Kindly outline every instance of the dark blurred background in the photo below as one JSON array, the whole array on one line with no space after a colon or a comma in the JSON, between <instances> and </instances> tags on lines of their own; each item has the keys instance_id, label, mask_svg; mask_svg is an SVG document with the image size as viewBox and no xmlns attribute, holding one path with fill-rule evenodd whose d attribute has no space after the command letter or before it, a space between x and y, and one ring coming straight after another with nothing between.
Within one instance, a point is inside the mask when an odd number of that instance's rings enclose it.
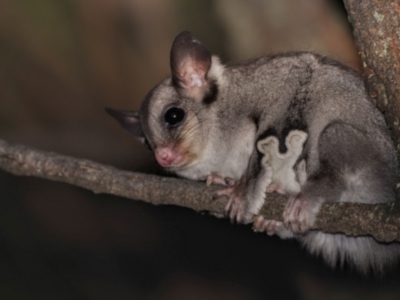
<instances>
[{"instance_id":1,"label":"dark blurred background","mask_svg":"<svg viewBox=\"0 0 400 300\"><path fill-rule=\"evenodd\" d=\"M149 89L169 74L169 50L173 39L181 30L190 30L214 53L220 55L224 63L235 62L268 53L296 50L311 50L334 57L360 70L360 63L342 2L338 0L205 0L201 1L187 0L1 0L0 5L0 138L12 143L24 144L42 149L94 160L128 170L157 173L161 172L149 152L121 129L104 111L105 106L136 110ZM383 279L361 277L349 270L330 270L320 259L310 256L295 242L253 233L249 226L232 225L226 220L221 220L178 207L157 207L125 199L92 193L75 187L33 178L19 177L0 171L0 299L400 299L399 272L395 270Z\"/></svg>"}]
</instances>

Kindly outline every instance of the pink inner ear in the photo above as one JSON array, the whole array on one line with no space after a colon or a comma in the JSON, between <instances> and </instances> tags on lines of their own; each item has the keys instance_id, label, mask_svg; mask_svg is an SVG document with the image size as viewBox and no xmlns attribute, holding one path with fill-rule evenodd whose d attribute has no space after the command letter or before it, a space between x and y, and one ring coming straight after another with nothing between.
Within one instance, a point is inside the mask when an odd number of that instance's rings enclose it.
<instances>
[{"instance_id":1,"label":"pink inner ear","mask_svg":"<svg viewBox=\"0 0 400 300\"><path fill-rule=\"evenodd\" d=\"M206 82L206 78L205 80L206 73L200 64L195 64L192 59L187 60L181 64L180 68L179 77L180 77L185 88L194 88L199 87L197 88L203 87Z\"/></svg>"}]
</instances>

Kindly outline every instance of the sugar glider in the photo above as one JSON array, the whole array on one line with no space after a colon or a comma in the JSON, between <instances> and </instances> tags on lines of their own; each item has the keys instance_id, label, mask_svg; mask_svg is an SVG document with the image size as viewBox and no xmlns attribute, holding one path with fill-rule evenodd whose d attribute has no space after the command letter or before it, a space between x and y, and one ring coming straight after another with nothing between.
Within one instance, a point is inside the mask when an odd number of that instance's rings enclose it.
<instances>
[{"instance_id":1,"label":"sugar glider","mask_svg":"<svg viewBox=\"0 0 400 300\"><path fill-rule=\"evenodd\" d=\"M321 255L331 266L341 265L346 261L362 273L372 271L380 273L400 257L400 244L382 244L369 237L348 237L342 234L330 234L309 230L313 225L322 203L328 201L339 202L381 203L395 200L394 188L398 174L398 166L395 150L382 114L366 91L362 78L357 72L329 58L308 52L287 53L262 57L237 64L225 65L191 34L185 30L174 39L170 55L171 76L154 87L144 100L139 111L106 110L127 130L147 143L152 150L158 163L167 170L185 178L228 184L217 194L230 196L226 209L228 217L239 222L249 222L259 211L265 200L265 192L274 190L290 196L283 215L283 223L258 218L254 225L256 229L286 237L296 237L310 252Z\"/></svg>"}]
</instances>

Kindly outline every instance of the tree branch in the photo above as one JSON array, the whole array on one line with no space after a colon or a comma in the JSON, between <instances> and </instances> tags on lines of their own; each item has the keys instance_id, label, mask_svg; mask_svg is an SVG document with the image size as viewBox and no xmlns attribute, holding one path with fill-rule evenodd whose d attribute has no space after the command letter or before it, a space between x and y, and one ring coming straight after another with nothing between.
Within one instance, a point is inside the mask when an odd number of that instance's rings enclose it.
<instances>
[{"instance_id":1,"label":"tree branch","mask_svg":"<svg viewBox=\"0 0 400 300\"><path fill-rule=\"evenodd\" d=\"M400 112L400 36L399 32L400 16L400 1L384 1L380 0L372 1L344 0L351 24L352 24L356 43L363 62L364 76L370 95L377 100L378 107L385 113L387 124L392 128L392 134L396 148L400 155L400 124L399 120Z\"/></svg>"},{"instance_id":2,"label":"tree branch","mask_svg":"<svg viewBox=\"0 0 400 300\"><path fill-rule=\"evenodd\" d=\"M156 205L176 205L189 208L198 212L205 211L217 214L223 214L227 199L224 197L213 200L213 196L218 186L206 187L205 183L118 170L118 169L87 160L75 158L38 150L18 145L14 146L0 140L0 168L16 175L31 176L72 184L92 191L96 193L104 193L147 202ZM321 209L314 229L332 233L344 233L351 236L372 235L376 240L385 242L400 241L400 217L392 215L393 204L384 204L374 205L343 203L325 203ZM267 195L265 204L260 213L267 219L282 220L282 213L288 197L273 193Z\"/></svg>"},{"instance_id":3,"label":"tree branch","mask_svg":"<svg viewBox=\"0 0 400 300\"><path fill-rule=\"evenodd\" d=\"M349 19L352 25L355 39L363 64L365 83L370 95L377 100L377 105L380 110L384 112L386 121L391 130L393 141L397 151L399 162L400 160L400 50L400 36L399 32L400 16L400 1L388 1L378 0L372 1L344 0ZM400 215L400 182L398 182L396 192L397 200L395 212Z\"/></svg>"}]
</instances>

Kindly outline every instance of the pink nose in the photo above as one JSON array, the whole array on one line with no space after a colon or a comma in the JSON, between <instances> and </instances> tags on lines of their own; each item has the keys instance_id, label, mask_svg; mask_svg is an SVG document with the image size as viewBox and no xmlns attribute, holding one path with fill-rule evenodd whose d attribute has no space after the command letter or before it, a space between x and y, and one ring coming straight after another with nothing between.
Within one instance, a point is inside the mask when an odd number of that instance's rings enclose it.
<instances>
[{"instance_id":1,"label":"pink nose","mask_svg":"<svg viewBox=\"0 0 400 300\"><path fill-rule=\"evenodd\" d=\"M157 161L160 165L164 167L168 167L172 165L178 165L183 159L182 155L178 151L171 147L158 147L155 151L155 156Z\"/></svg>"}]
</instances>

